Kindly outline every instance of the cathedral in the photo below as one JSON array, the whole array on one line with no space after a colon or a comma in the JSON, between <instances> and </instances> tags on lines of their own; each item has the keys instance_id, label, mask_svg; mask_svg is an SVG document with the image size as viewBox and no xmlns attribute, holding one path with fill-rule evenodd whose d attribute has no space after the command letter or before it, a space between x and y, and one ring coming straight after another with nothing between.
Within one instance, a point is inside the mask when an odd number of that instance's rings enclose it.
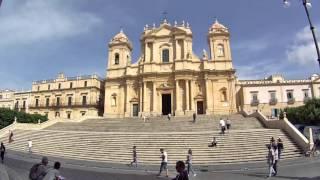
<instances>
[{"instance_id":1,"label":"cathedral","mask_svg":"<svg viewBox=\"0 0 320 180\"><path fill-rule=\"evenodd\" d=\"M165 19L159 26L154 25L150 27L146 25L140 39L141 47L141 55L136 63L132 63L132 53L133 47L128 37L122 30L112 38L108 45L109 49L108 61L105 84L104 116L109 118L124 117L170 115L179 116L191 116L193 113L210 115L215 114L229 114L236 111L236 99L235 95L236 82L235 69L233 68L230 45L230 34L228 28L221 24L216 20L208 30L207 39L209 50L208 54L204 49L202 57L198 57L193 51L193 35L189 24L184 22L171 24Z\"/></svg>"}]
</instances>

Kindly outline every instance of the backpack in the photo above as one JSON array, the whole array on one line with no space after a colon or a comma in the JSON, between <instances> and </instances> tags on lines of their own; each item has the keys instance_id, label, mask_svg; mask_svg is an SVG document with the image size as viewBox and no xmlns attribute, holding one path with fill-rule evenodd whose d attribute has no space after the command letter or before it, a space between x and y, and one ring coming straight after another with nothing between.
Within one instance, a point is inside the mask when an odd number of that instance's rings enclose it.
<instances>
[{"instance_id":1,"label":"backpack","mask_svg":"<svg viewBox=\"0 0 320 180\"><path fill-rule=\"evenodd\" d=\"M32 180L37 180L38 176L37 173L38 169L41 164L39 162L38 164L34 164L30 170L29 175L29 179Z\"/></svg>"}]
</instances>

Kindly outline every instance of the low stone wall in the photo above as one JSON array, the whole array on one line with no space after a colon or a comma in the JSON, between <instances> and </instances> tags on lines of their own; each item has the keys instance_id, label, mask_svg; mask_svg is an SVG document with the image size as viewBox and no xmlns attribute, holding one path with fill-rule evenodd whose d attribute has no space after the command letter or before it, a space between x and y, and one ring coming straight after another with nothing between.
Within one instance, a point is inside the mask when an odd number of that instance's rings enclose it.
<instances>
[{"instance_id":1,"label":"low stone wall","mask_svg":"<svg viewBox=\"0 0 320 180\"><path fill-rule=\"evenodd\" d=\"M282 120L279 120L269 119L264 115L260 112L258 111L251 113L251 114L245 111L242 111L242 114L245 116L255 117L260 120L260 121L266 128L277 129L281 129L285 131L298 145L304 152L306 152L310 150L310 144L308 139L286 118Z\"/></svg>"}]
</instances>

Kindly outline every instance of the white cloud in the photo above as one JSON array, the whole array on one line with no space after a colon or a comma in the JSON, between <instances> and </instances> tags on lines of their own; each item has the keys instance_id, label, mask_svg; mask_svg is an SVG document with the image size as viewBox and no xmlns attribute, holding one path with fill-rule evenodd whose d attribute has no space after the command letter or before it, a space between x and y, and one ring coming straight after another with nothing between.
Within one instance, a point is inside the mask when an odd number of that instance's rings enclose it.
<instances>
[{"instance_id":1,"label":"white cloud","mask_svg":"<svg viewBox=\"0 0 320 180\"><path fill-rule=\"evenodd\" d=\"M296 63L300 65L309 66L313 66L317 64L317 60L316 62L317 56L314 41L309 27L306 27L296 33L295 38L292 44L288 48L286 52L287 58L288 61L292 63ZM320 38L318 33L316 30L317 37Z\"/></svg>"},{"instance_id":2,"label":"white cloud","mask_svg":"<svg viewBox=\"0 0 320 180\"><path fill-rule=\"evenodd\" d=\"M0 17L0 30L1 38L0 45L9 46L7 45L28 44L39 41L74 36L87 32L102 22L100 18L92 14L85 12L77 12L70 6L66 6L63 0L46 1L42 0L28 0L28 1L15 4L18 7L14 7L11 11L5 11Z\"/></svg>"}]
</instances>

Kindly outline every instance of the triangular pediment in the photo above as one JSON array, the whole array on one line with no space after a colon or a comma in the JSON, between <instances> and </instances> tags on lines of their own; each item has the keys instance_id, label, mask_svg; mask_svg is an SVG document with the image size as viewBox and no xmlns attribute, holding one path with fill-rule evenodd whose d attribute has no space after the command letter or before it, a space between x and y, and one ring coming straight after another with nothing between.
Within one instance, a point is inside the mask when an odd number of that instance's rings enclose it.
<instances>
[{"instance_id":1,"label":"triangular pediment","mask_svg":"<svg viewBox=\"0 0 320 180\"><path fill-rule=\"evenodd\" d=\"M171 36L172 34L183 33L183 34L188 33L182 29L181 29L177 27L173 27L167 24L164 24L159 27L160 28L155 29L148 33L148 35L157 36Z\"/></svg>"}]
</instances>

